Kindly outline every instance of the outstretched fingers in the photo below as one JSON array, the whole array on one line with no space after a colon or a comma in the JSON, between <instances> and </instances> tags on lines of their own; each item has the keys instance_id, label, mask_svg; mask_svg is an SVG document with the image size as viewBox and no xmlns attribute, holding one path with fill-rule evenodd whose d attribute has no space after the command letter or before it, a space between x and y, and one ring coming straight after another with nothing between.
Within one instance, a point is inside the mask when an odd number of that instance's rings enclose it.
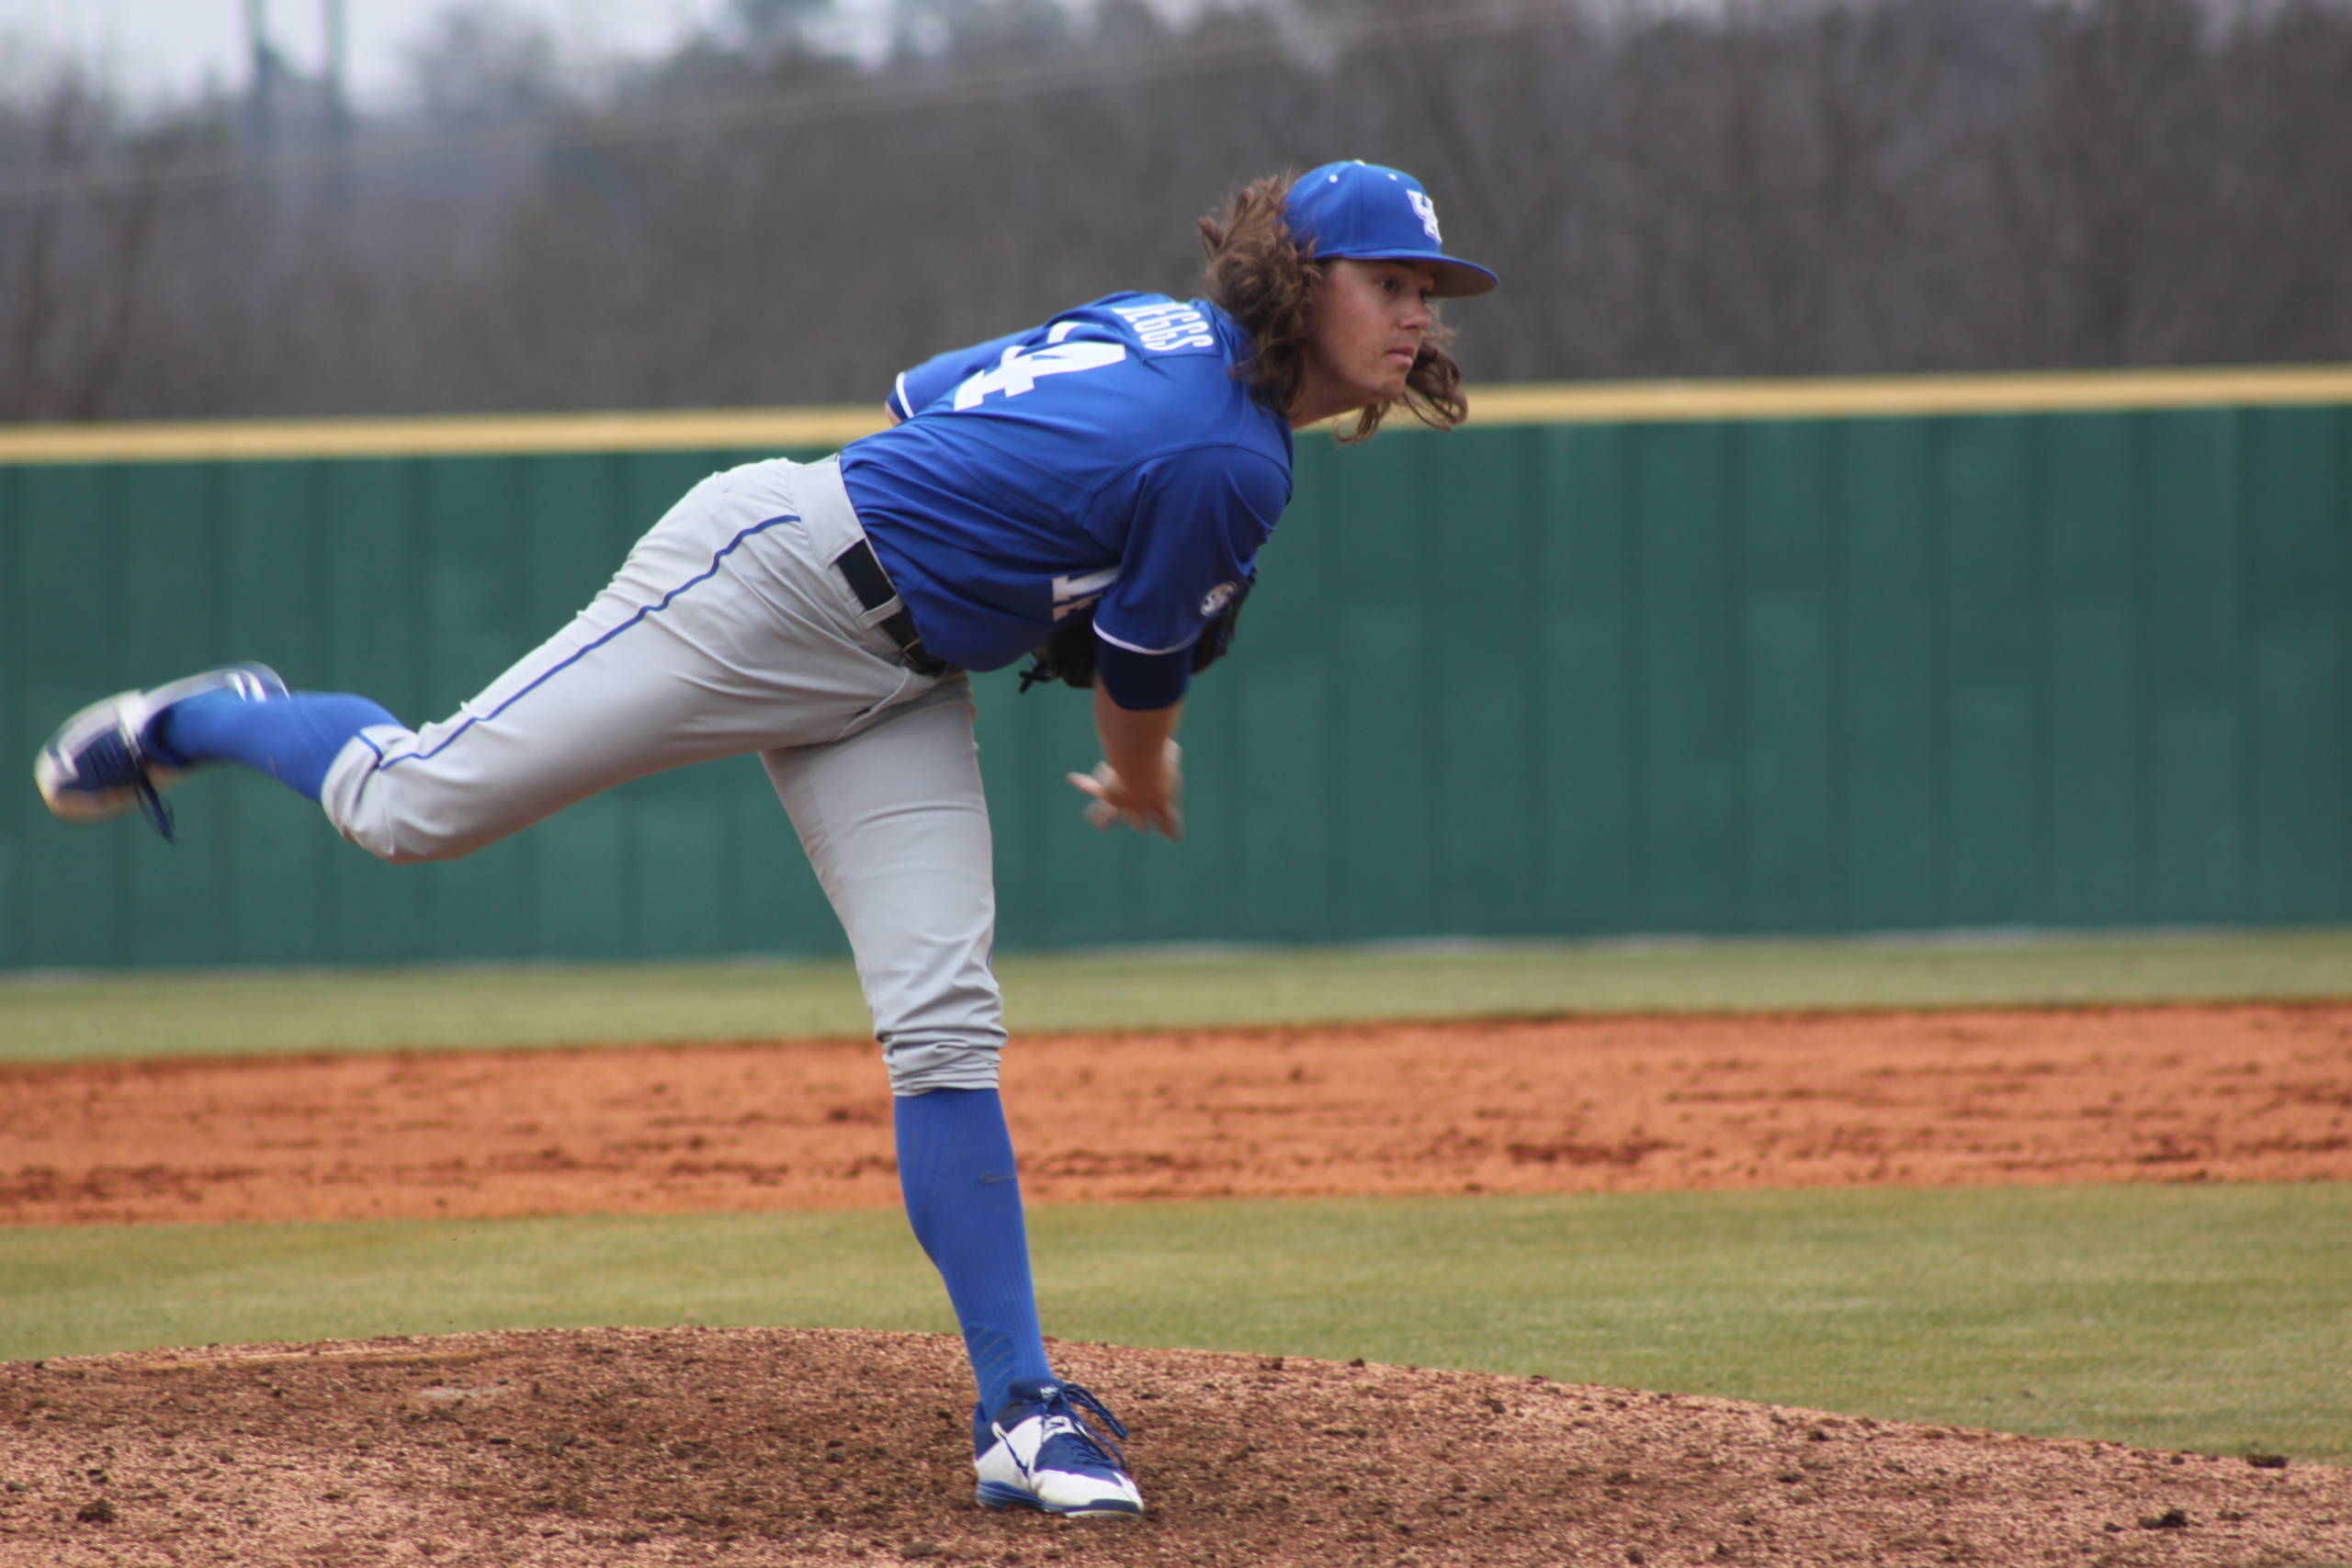
<instances>
[{"instance_id":1,"label":"outstretched fingers","mask_svg":"<svg viewBox=\"0 0 2352 1568\"><path fill-rule=\"evenodd\" d=\"M1066 776L1070 784L1091 798L1082 813L1087 822L1100 830L1122 822L1142 833L1157 832L1173 841L1182 839L1182 823L1172 784L1165 795L1153 795L1133 789L1106 762L1098 764L1091 773L1069 773Z\"/></svg>"}]
</instances>

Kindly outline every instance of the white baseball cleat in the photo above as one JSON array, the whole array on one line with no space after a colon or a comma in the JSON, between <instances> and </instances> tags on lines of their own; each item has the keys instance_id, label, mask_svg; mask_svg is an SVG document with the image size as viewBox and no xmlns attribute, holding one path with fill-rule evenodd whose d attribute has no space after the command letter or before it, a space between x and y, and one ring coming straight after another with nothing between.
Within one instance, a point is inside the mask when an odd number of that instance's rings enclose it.
<instances>
[{"instance_id":1,"label":"white baseball cleat","mask_svg":"<svg viewBox=\"0 0 2352 1568\"><path fill-rule=\"evenodd\" d=\"M209 671L153 688L121 693L84 708L67 720L40 750L34 767L35 783L52 814L70 820L104 820L140 807L167 841L173 838L170 813L159 798L160 791L178 781L184 771L162 762L154 749L152 731L157 718L178 702L217 692L229 692L246 701L264 701L288 694L285 682L265 665L243 664Z\"/></svg>"},{"instance_id":2,"label":"white baseball cleat","mask_svg":"<svg viewBox=\"0 0 2352 1568\"><path fill-rule=\"evenodd\" d=\"M1056 1381L1029 1381L1012 1384L1012 1400L991 1418L975 1406L977 1501L988 1507L1025 1506L1065 1517L1133 1517L1144 1511L1141 1496L1113 1438L1125 1438L1127 1430L1099 1399L1082 1387ZM1108 1432L1097 1429L1086 1417L1097 1417Z\"/></svg>"}]
</instances>

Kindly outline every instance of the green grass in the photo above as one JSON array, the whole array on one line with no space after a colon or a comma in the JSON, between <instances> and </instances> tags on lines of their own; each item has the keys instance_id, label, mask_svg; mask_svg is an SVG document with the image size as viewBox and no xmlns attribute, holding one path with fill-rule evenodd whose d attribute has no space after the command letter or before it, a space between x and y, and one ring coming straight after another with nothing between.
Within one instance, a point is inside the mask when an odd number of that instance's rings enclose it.
<instances>
[{"instance_id":1,"label":"green grass","mask_svg":"<svg viewBox=\"0 0 2352 1568\"><path fill-rule=\"evenodd\" d=\"M2352 1461L2352 1184L1830 1191L1042 1207L1032 1217L1049 1328L1066 1338L1373 1359L1770 1401L1855 1414L2223 1453L2258 1448L2313 1459ZM935 1282L895 1213L230 1227L99 1227L0 1232L1 1358L20 1359L129 1348L501 1327L705 1322L944 1330L950 1325Z\"/></svg>"},{"instance_id":2,"label":"green grass","mask_svg":"<svg viewBox=\"0 0 2352 1568\"><path fill-rule=\"evenodd\" d=\"M1051 1329L1066 1337L1385 1360L1773 1401L1858 1414L2224 1452L2255 1448L2352 1461L2352 1184L1800 1192L1043 1208L1032 1217ZM0 1359L135 1348L495 1327L698 1322L946 1329L938 1285L894 1213L401 1224L0 1230ZM2011 1005L2352 996L2352 931L1966 942L1736 942L1008 957L1001 964L1016 1030L1136 1028L1366 1018L1905 1006ZM0 1062L294 1050L863 1034L867 1023L845 964L738 964L126 976L0 982Z\"/></svg>"},{"instance_id":3,"label":"green grass","mask_svg":"<svg viewBox=\"0 0 2352 1568\"><path fill-rule=\"evenodd\" d=\"M1600 1011L1707 1011L1821 1008L2087 1004L2211 998L2352 997L2352 930L1932 942L1732 942L1682 944L1575 943L1445 951L1368 948L1154 956L1127 953L1006 957L1000 964L1016 1031L1186 1027L1320 1020L1462 1017ZM0 1062L285 1051L865 1034L870 1026L847 964L829 963L734 964L137 975L0 981Z\"/></svg>"}]
</instances>

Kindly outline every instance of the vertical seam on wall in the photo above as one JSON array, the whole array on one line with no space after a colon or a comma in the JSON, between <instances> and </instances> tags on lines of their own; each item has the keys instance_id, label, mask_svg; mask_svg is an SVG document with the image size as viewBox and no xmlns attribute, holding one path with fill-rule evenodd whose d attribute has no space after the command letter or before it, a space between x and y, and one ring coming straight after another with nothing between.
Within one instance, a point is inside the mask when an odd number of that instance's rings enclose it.
<instances>
[{"instance_id":1,"label":"vertical seam on wall","mask_svg":"<svg viewBox=\"0 0 2352 1568\"><path fill-rule=\"evenodd\" d=\"M1448 869L1453 863L1454 815L1445 810L1443 756L1448 747L1442 743L1425 747L1421 781L1426 818L1439 826L1426 854L1430 930L1446 931L1456 902ZM1436 479L1434 459L1425 457L1413 463L1409 480L1420 516L1439 515L1432 493ZM1412 530L1420 562L1419 580L1425 586L1442 581L1434 563L1438 534L1434 529ZM1439 701L1439 682L1422 682L1425 715L1424 735L1445 736L1446 705ZM1421 634L1419 664L1424 671L1440 667L1438 650L1431 647L1430 616L1416 617Z\"/></svg>"},{"instance_id":2,"label":"vertical seam on wall","mask_svg":"<svg viewBox=\"0 0 2352 1568\"><path fill-rule=\"evenodd\" d=\"M413 592L428 596L438 554L438 541L427 525L431 514L432 475L439 470L432 458L413 458L403 461L401 508L404 536L413 553L408 578ZM418 879L419 890L410 909L413 923L406 936L414 959L435 957L428 933L441 928L440 908L447 878L436 876ZM418 723L427 722L423 714L438 711L437 689L438 672L429 649L420 642L410 653L410 666L423 681ZM420 631L430 623L421 614L415 619Z\"/></svg>"},{"instance_id":3,"label":"vertical seam on wall","mask_svg":"<svg viewBox=\"0 0 2352 1568\"><path fill-rule=\"evenodd\" d=\"M1928 692L1930 808L1929 885L1935 891L1938 907L1928 914L1930 926L1949 925L1958 899L1954 854L1956 795L1951 778L1953 750L1951 741L1957 705L1949 649L1952 580L1946 465L1956 423L1947 418L1925 421L1928 447L1924 469L1923 520L1927 536L1925 556L1930 578L1927 596L1926 658Z\"/></svg>"},{"instance_id":4,"label":"vertical seam on wall","mask_svg":"<svg viewBox=\"0 0 2352 1568\"><path fill-rule=\"evenodd\" d=\"M2333 741L2340 784L2352 784L2352 637L2346 636L2346 624L2352 624L2352 550L2346 547L2352 536L2352 473L2346 458L2352 450L2352 410L2339 410L2335 413L2327 471L2337 526L2326 533L2335 542L2333 563L2336 603L2343 614L2331 617L2337 670ZM2339 788L2342 851L2352 852L2352 788ZM2342 869L2352 853L2339 854L2336 908L2343 908L2346 871Z\"/></svg>"},{"instance_id":5,"label":"vertical seam on wall","mask_svg":"<svg viewBox=\"0 0 2352 1568\"><path fill-rule=\"evenodd\" d=\"M1361 784L1354 770L1341 765L1345 728L1341 716L1352 684L1343 676L1345 640L1336 630L1343 623L1338 608L1352 603L1351 586L1346 578L1353 557L1348 550L1334 547L1333 520L1343 513L1345 496L1335 476L1315 503L1321 553L1317 608L1329 613L1320 624L1326 635L1314 640L1317 654L1332 676L1331 699L1324 713L1325 755L1335 765L1327 818L1343 825L1353 823L1360 806ZM1351 855L1337 852L1328 855L1322 876L1331 923L1325 928L1348 939Z\"/></svg>"},{"instance_id":6,"label":"vertical seam on wall","mask_svg":"<svg viewBox=\"0 0 2352 1568\"><path fill-rule=\"evenodd\" d=\"M19 542L25 534L22 470L0 466L0 670L25 671L22 592L18 586L25 581ZM22 790L9 795L11 804L0 813L0 841L9 852L0 855L0 968L21 962L27 931L29 878L24 874L27 834L17 830L33 821ZM23 735L27 744L34 744L29 728L31 713L17 711L27 692L24 682L0 681L0 734Z\"/></svg>"},{"instance_id":7,"label":"vertical seam on wall","mask_svg":"<svg viewBox=\"0 0 2352 1568\"><path fill-rule=\"evenodd\" d=\"M1515 938L1541 930L1544 884L1539 832L1541 818L1534 802L1531 760L1538 742L1527 694L1534 671L1542 669L1538 558L1527 515L1537 468L1537 444L1520 442L1511 490L1519 502L1498 525L1510 530L1507 546L1520 595L1512 617L1520 644L1508 651L1517 684L1516 754L1505 761L1505 770L1516 777L1518 804L1509 842L1525 847L1518 900L1500 923Z\"/></svg>"},{"instance_id":8,"label":"vertical seam on wall","mask_svg":"<svg viewBox=\"0 0 2352 1568\"><path fill-rule=\"evenodd\" d=\"M136 964L133 922L130 918L133 875L124 837L119 830L107 847L108 878L112 894L107 921L108 945L115 967ZM102 521L112 559L129 558L126 536L129 531L122 498L125 470L120 465L97 469L94 480L94 508ZM128 579L118 571L109 581L110 614L117 626L129 623L130 607L125 601ZM117 665L110 672L124 688L134 683L130 671ZM125 640L113 638L115 657L119 658Z\"/></svg>"},{"instance_id":9,"label":"vertical seam on wall","mask_svg":"<svg viewBox=\"0 0 2352 1568\"><path fill-rule=\"evenodd\" d=\"M2132 589L2127 604L2132 653L2131 742L2135 786L2133 847L2130 868L2133 907L2149 911L2157 803L2153 755L2154 722L2151 707L2154 621L2152 599L2154 573L2148 512L2150 484L2140 455L2149 444L2149 414L2126 413L2127 437L2123 479L2130 558L2127 564Z\"/></svg>"},{"instance_id":10,"label":"vertical seam on wall","mask_svg":"<svg viewBox=\"0 0 2352 1568\"><path fill-rule=\"evenodd\" d=\"M2327 469L2333 509L2339 525L2325 532L2335 543L2333 558L2335 600L2342 613L2330 618L2334 635L2337 681L2332 738L2339 784L2352 784L2352 636L2346 636L2346 625L2352 625L2352 550L2346 547L2352 536L2352 473L2347 473L2346 452L2352 452L2352 410L2338 410L2335 415ZM2352 852L2352 788L2339 788L2340 852ZM2336 908L2343 908L2346 873L2344 868L2352 852L2341 852L2338 858Z\"/></svg>"},{"instance_id":11,"label":"vertical seam on wall","mask_svg":"<svg viewBox=\"0 0 2352 1568\"><path fill-rule=\"evenodd\" d=\"M1647 629L1645 591L1646 578L1642 545L1649 531L1644 525L1645 502L1640 480L1643 467L1632 448L1645 432L1619 424L1618 484L1629 526L1625 528L1624 621L1623 632L1626 667L1625 739L1629 791L1624 857L1628 913L1638 911L1637 930L1656 929L1653 879L1647 872L1652 858L1645 852L1651 818L1645 695L1647 669L1644 654Z\"/></svg>"},{"instance_id":12,"label":"vertical seam on wall","mask_svg":"<svg viewBox=\"0 0 2352 1568\"><path fill-rule=\"evenodd\" d=\"M1439 870L1444 829L1435 812L1438 802L1435 743L1419 747L1410 770L1410 812L1424 827L1414 846L1412 897L1425 925L1434 930L1441 901ZM1430 530L1408 530L1404 556L1411 564L1413 604L1426 604L1430 581ZM1416 732L1425 737L1441 734L1431 682L1417 682L1412 707ZM1432 668L1424 616L1416 615L1408 644L1413 666L1424 670ZM1396 491L1409 498L1409 503L1426 516L1416 468L1396 480Z\"/></svg>"},{"instance_id":13,"label":"vertical seam on wall","mask_svg":"<svg viewBox=\"0 0 2352 1568\"><path fill-rule=\"evenodd\" d=\"M2257 783L2262 773L2262 721L2256 695L2253 597L2256 590L2255 520L2249 499L2247 415L2233 408L2226 414L2228 493L2225 525L2233 548L2233 687L2241 734L2232 774L2232 810L2236 821L2232 919L2264 919L2256 904L2256 864L2261 853Z\"/></svg>"},{"instance_id":14,"label":"vertical seam on wall","mask_svg":"<svg viewBox=\"0 0 2352 1568\"><path fill-rule=\"evenodd\" d=\"M1439 757L1444 748L1442 742L1419 748L1416 807L1430 829L1419 849L1423 878L1421 899L1428 929L1442 930L1449 897L1443 867L1448 858L1448 814L1443 811L1442 779ZM1410 529L1416 581L1424 595L1438 580L1433 560L1436 530ZM1419 734L1442 738L1445 733L1436 682L1419 682ZM1426 462L1414 462L1407 477L1406 488L1419 516L1436 515L1429 502L1430 468ZM1426 615L1415 616L1414 663L1422 671L1438 668Z\"/></svg>"},{"instance_id":15,"label":"vertical seam on wall","mask_svg":"<svg viewBox=\"0 0 2352 1568\"><path fill-rule=\"evenodd\" d=\"M325 667L330 631L332 575L327 564L332 552L332 532L325 520L328 516L330 464L314 458L309 465L304 494L309 513L302 525L309 547L306 595L311 624L304 656L318 668ZM342 915L334 867L335 857L332 853L321 856L314 879L314 912L328 946L334 945Z\"/></svg>"},{"instance_id":16,"label":"vertical seam on wall","mask_svg":"<svg viewBox=\"0 0 2352 1568\"><path fill-rule=\"evenodd\" d=\"M1567 893L1571 870L1567 850L1566 776L1550 766L1558 752L1560 726L1545 699L1556 684L1575 679L1575 671L1555 665L1548 655L1559 642L1553 631L1555 615L1565 618L1572 603L1555 596L1571 578L1556 569L1572 551L1578 520L1570 515L1568 479L1574 466L1563 458L1572 438L1560 429L1534 438L1534 499L1530 538L1536 571L1536 663L1524 690L1530 742L1531 807L1535 815L1538 873L1541 883L1536 913L1542 928L1557 935L1571 928L1574 901Z\"/></svg>"},{"instance_id":17,"label":"vertical seam on wall","mask_svg":"<svg viewBox=\"0 0 2352 1568\"><path fill-rule=\"evenodd\" d=\"M1336 576L1345 558L1345 552L1332 549L1329 526L1320 526L1310 536L1316 546L1315 557L1301 574L1306 625L1322 628L1322 635L1311 637L1312 665L1317 684L1316 739L1322 777L1317 787L1328 790L1327 807L1319 812L1318 830L1324 835L1325 852L1319 857L1317 919L1319 929L1329 933L1341 930L1342 894L1340 869L1346 857L1337 851L1344 837L1333 828L1351 819L1351 771L1342 766L1340 715L1342 703L1332 632L1339 621L1332 606L1345 598L1333 592ZM1318 505L1312 514L1327 522L1332 513L1328 505Z\"/></svg>"},{"instance_id":18,"label":"vertical seam on wall","mask_svg":"<svg viewBox=\"0 0 2352 1568\"><path fill-rule=\"evenodd\" d=\"M1341 513L1344 497L1335 478L1311 503L1318 554L1310 566L1316 568L1317 593L1312 607L1322 614L1322 635L1310 640L1313 655L1326 672L1328 702L1319 716L1324 756L1332 765L1324 810L1327 823L1340 825L1337 832L1327 827L1336 852L1327 855L1320 872L1323 903L1329 918L1324 929L1347 941L1348 857L1335 849L1348 839L1346 826L1354 820L1360 786L1351 770L1342 765L1344 728L1340 711L1350 698L1351 683L1345 677L1345 641L1337 608L1352 600L1344 576L1350 563L1349 551L1333 547L1332 520Z\"/></svg>"},{"instance_id":19,"label":"vertical seam on wall","mask_svg":"<svg viewBox=\"0 0 2352 1568\"><path fill-rule=\"evenodd\" d=\"M1537 439L1521 443L1521 509L1515 522L1521 535L1521 564L1526 587L1523 607L1524 661L1520 682L1522 746L1520 756L1523 841L1534 846L1534 874L1528 901L1521 908L1521 929L1531 936L1555 931L1561 923L1553 893L1556 886L1555 842L1545 831L1554 816L1543 799L1540 752L1548 743L1548 728L1543 723L1542 696L1548 665L1544 656L1547 611L1543 498L1547 495L1550 444Z\"/></svg>"},{"instance_id":20,"label":"vertical seam on wall","mask_svg":"<svg viewBox=\"0 0 2352 1568\"><path fill-rule=\"evenodd\" d=\"M1848 468L1851 460L1846 423L1828 426L1829 446L1821 500L1826 521L1830 579L1826 604L1830 743L1827 789L1829 819L1837 846L1838 886L1834 890L1835 925L1851 930L1859 926L1855 896L1855 853L1852 827L1850 657L1852 572L1849 556L1851 527Z\"/></svg>"},{"instance_id":21,"label":"vertical seam on wall","mask_svg":"<svg viewBox=\"0 0 2352 1568\"><path fill-rule=\"evenodd\" d=\"M1731 748L1726 781L1730 785L1728 837L1729 902L1738 931L1756 930L1750 901L1753 887L1751 803L1753 789L1752 682L1754 674L1747 644L1755 610L1748 590L1752 579L1753 509L1741 484L1749 466L1743 461L1753 432L1770 427L1760 423L1724 430L1718 438L1718 477L1732 536L1725 558L1730 603L1738 607L1728 638L1732 669L1726 672L1730 706L1725 727Z\"/></svg>"},{"instance_id":22,"label":"vertical seam on wall","mask_svg":"<svg viewBox=\"0 0 2352 1568\"><path fill-rule=\"evenodd\" d=\"M2045 925L2052 919L2051 825L2054 813L2053 730L2049 718L2052 625L2051 536L2056 521L2052 502L2049 421L2032 421L2023 423L2025 479L2028 489L2028 584L2032 631L2025 651L2030 661L2025 694L2030 705L2029 715L2030 757L2032 773L2032 806L2029 818L2031 843L2026 848L2030 905L2035 921Z\"/></svg>"}]
</instances>

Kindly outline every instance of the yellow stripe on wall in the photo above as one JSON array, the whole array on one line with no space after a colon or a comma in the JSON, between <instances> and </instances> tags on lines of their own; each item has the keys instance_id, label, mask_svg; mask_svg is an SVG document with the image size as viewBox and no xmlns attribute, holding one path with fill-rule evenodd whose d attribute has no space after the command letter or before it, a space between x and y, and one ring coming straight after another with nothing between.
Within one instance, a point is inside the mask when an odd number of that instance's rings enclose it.
<instances>
[{"instance_id":1,"label":"yellow stripe on wall","mask_svg":"<svg viewBox=\"0 0 2352 1568\"><path fill-rule=\"evenodd\" d=\"M1474 423L1536 423L1902 416L2305 404L2352 404L2352 367L2320 366L2150 371L2017 373L1952 376L1521 385L1468 389Z\"/></svg>"},{"instance_id":2,"label":"yellow stripe on wall","mask_svg":"<svg viewBox=\"0 0 2352 1568\"><path fill-rule=\"evenodd\" d=\"M34 464L379 457L725 449L834 448L884 427L888 419L878 406L799 409L625 412L566 414L0 426L0 464Z\"/></svg>"},{"instance_id":3,"label":"yellow stripe on wall","mask_svg":"<svg viewBox=\"0 0 2352 1568\"><path fill-rule=\"evenodd\" d=\"M887 424L878 405L638 412L0 426L0 465L548 454L711 449L835 448ZM1474 424L1507 424L1857 417L2352 403L2352 367L2314 367L1799 379L1527 384L1468 388Z\"/></svg>"}]
</instances>

